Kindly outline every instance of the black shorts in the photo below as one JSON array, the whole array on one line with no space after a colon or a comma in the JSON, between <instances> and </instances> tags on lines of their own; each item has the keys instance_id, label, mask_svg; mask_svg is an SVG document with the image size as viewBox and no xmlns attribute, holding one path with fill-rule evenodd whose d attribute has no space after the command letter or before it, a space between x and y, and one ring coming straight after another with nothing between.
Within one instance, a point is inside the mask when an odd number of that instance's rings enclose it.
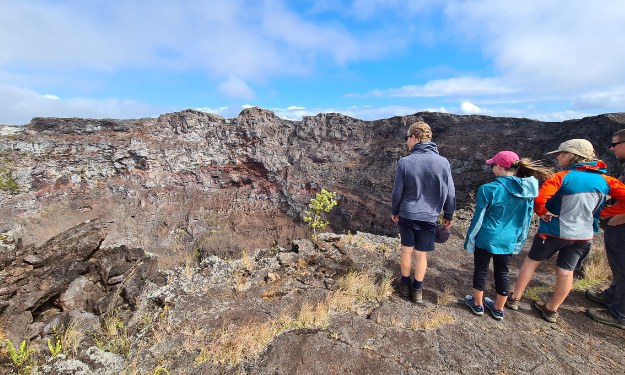
<instances>
[{"instance_id":1,"label":"black shorts","mask_svg":"<svg viewBox=\"0 0 625 375\"><path fill-rule=\"evenodd\" d=\"M419 251L434 251L434 241L436 229L436 223L433 223L415 220L407 219L400 217L399 222L401 245L407 247L412 247Z\"/></svg>"},{"instance_id":2,"label":"black shorts","mask_svg":"<svg viewBox=\"0 0 625 375\"><path fill-rule=\"evenodd\" d=\"M528 254L528 258L537 261L542 261L550 258L558 251L558 255L556 263L559 268L570 271L574 271L580 258L584 256L590 251L591 245L591 241L574 241L561 239L556 237L548 236L543 240L538 234L534 238L531 248Z\"/></svg>"}]
</instances>

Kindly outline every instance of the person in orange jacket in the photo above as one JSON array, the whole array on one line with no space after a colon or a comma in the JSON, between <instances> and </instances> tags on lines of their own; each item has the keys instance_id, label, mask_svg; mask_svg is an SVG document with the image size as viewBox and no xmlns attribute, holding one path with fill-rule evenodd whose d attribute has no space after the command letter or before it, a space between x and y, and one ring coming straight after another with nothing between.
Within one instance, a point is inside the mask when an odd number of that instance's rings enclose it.
<instances>
[{"instance_id":1,"label":"person in orange jacket","mask_svg":"<svg viewBox=\"0 0 625 375\"><path fill-rule=\"evenodd\" d=\"M534 203L534 212L540 216L540 224L529 252L521 267L514 290L506 303L507 308L517 310L519 301L532 278L535 271L542 261L550 258L557 253L556 284L551 298L548 302L536 301L534 306L548 322L556 323L558 316L557 310L569 294L573 283L573 272L580 258L586 255L590 250L593 235L599 232L598 220L608 195L620 200L625 200L625 185L617 179L606 175L607 167L603 161L596 160L592 144L584 139L573 139L562 143L557 150L547 153L555 155L558 165L564 170L554 174L544 182ZM605 210L619 210L613 206Z\"/></svg>"}]
</instances>

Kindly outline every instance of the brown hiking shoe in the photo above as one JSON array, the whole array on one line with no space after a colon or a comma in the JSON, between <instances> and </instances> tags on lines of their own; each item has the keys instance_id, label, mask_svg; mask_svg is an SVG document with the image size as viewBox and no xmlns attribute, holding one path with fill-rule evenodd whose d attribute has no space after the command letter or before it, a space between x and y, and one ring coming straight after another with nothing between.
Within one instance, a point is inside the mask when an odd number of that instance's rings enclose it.
<instances>
[{"instance_id":1,"label":"brown hiking shoe","mask_svg":"<svg viewBox=\"0 0 625 375\"><path fill-rule=\"evenodd\" d=\"M546 307L546 303L541 301L536 300L533 305L537 310L541 312L543 319L551 323L556 323L556 322L558 318L558 312L549 310Z\"/></svg>"},{"instance_id":2,"label":"brown hiking shoe","mask_svg":"<svg viewBox=\"0 0 625 375\"><path fill-rule=\"evenodd\" d=\"M588 288L585 292L586 299L587 298L608 308L610 307L611 303L611 301L607 298L603 292L604 291L597 291L589 289Z\"/></svg>"},{"instance_id":3,"label":"brown hiking shoe","mask_svg":"<svg viewBox=\"0 0 625 375\"><path fill-rule=\"evenodd\" d=\"M411 297L410 296L410 292L411 286L408 284L404 283L400 280L398 280L397 283L397 287L399 295L405 298Z\"/></svg>"},{"instance_id":4,"label":"brown hiking shoe","mask_svg":"<svg viewBox=\"0 0 625 375\"><path fill-rule=\"evenodd\" d=\"M625 330L625 320L620 320L614 317L608 309L598 309L590 308L586 310L586 314L592 319L599 322L617 327Z\"/></svg>"},{"instance_id":5,"label":"brown hiking shoe","mask_svg":"<svg viewBox=\"0 0 625 375\"><path fill-rule=\"evenodd\" d=\"M412 285L410 286L411 292L411 298L413 303L415 303L419 304L423 303L422 294L422 288L418 289L415 289Z\"/></svg>"}]
</instances>

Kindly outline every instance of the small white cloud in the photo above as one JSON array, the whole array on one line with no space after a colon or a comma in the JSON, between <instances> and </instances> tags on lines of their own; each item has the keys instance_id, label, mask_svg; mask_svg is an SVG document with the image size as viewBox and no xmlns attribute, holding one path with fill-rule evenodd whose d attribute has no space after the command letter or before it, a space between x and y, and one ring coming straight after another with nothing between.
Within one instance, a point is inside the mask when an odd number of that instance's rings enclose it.
<instances>
[{"instance_id":1,"label":"small white cloud","mask_svg":"<svg viewBox=\"0 0 625 375\"><path fill-rule=\"evenodd\" d=\"M441 106L442 107L436 108L427 108L423 110L426 112L435 112L444 113L448 113L448 110L446 108Z\"/></svg>"},{"instance_id":2,"label":"small white cloud","mask_svg":"<svg viewBox=\"0 0 625 375\"><path fill-rule=\"evenodd\" d=\"M303 110L307 109L305 107L297 106L290 106L286 108L289 110Z\"/></svg>"},{"instance_id":3,"label":"small white cloud","mask_svg":"<svg viewBox=\"0 0 625 375\"><path fill-rule=\"evenodd\" d=\"M43 98L51 100L58 100L61 99L57 96L49 94L45 94L44 93Z\"/></svg>"},{"instance_id":4,"label":"small white cloud","mask_svg":"<svg viewBox=\"0 0 625 375\"><path fill-rule=\"evenodd\" d=\"M211 107L199 107L201 108L196 108L196 110L203 112L220 115L228 111L229 107L209 108Z\"/></svg>"},{"instance_id":5,"label":"small white cloud","mask_svg":"<svg viewBox=\"0 0 625 375\"><path fill-rule=\"evenodd\" d=\"M254 108L256 106L248 104L244 104L242 105L241 106L242 109Z\"/></svg>"},{"instance_id":6,"label":"small white cloud","mask_svg":"<svg viewBox=\"0 0 625 375\"><path fill-rule=\"evenodd\" d=\"M572 105L572 109L580 109L584 110L589 109L604 109L620 111L625 107L625 88L621 87L621 88L609 91L599 92L594 92L583 95L575 99Z\"/></svg>"},{"instance_id":7,"label":"small white cloud","mask_svg":"<svg viewBox=\"0 0 625 375\"><path fill-rule=\"evenodd\" d=\"M219 92L231 98L240 99L250 99L254 98L254 93L252 89L246 84L246 82L239 78L234 76L230 76L227 80L220 83L218 87Z\"/></svg>"},{"instance_id":8,"label":"small white cloud","mask_svg":"<svg viewBox=\"0 0 625 375\"><path fill-rule=\"evenodd\" d=\"M465 101L461 103L461 109L462 113L467 114L476 114L481 112L481 109L476 105L470 102L466 101Z\"/></svg>"},{"instance_id":9,"label":"small white cloud","mask_svg":"<svg viewBox=\"0 0 625 375\"><path fill-rule=\"evenodd\" d=\"M348 96L397 97L434 97L466 95L494 95L509 94L515 91L504 84L497 78L485 78L466 76L430 81L423 85L409 85L396 88L381 90L373 90L364 95L352 94L348 94Z\"/></svg>"}]
</instances>

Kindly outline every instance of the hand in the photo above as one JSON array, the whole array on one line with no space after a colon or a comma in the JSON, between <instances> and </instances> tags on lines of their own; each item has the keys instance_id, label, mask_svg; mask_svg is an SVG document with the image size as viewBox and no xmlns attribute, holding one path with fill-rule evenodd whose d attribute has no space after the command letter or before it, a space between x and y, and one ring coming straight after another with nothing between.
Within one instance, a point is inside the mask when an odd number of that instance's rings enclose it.
<instances>
[{"instance_id":1,"label":"hand","mask_svg":"<svg viewBox=\"0 0 625 375\"><path fill-rule=\"evenodd\" d=\"M548 211L546 211L548 212L540 216L541 220L546 221L544 222L549 222L551 221L553 217L558 217L558 215L556 215Z\"/></svg>"},{"instance_id":2,"label":"hand","mask_svg":"<svg viewBox=\"0 0 625 375\"><path fill-rule=\"evenodd\" d=\"M399 215L393 215L392 214L391 219L394 223L398 223L399 219Z\"/></svg>"},{"instance_id":3,"label":"hand","mask_svg":"<svg viewBox=\"0 0 625 375\"><path fill-rule=\"evenodd\" d=\"M442 223L445 228L445 229L449 229L452 225L452 220L443 219L442 222Z\"/></svg>"}]
</instances>

